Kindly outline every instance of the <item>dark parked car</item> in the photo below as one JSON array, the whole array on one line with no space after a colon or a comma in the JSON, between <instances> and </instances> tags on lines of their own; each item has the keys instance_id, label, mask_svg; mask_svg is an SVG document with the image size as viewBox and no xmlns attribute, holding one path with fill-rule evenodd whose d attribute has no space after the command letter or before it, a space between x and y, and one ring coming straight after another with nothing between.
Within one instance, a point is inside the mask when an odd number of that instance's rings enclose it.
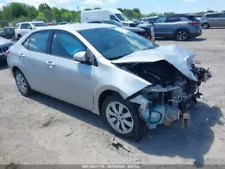
<instances>
[{"instance_id":1,"label":"dark parked car","mask_svg":"<svg viewBox=\"0 0 225 169\"><path fill-rule=\"evenodd\" d=\"M152 24L141 24L137 26L143 28L147 31L149 37L151 33L151 27L153 27L155 31L155 37L158 38L171 38L175 39L179 41L185 41L191 38L195 38L201 35L202 33L201 25L200 23L194 15L178 14L174 14L176 15L162 16L158 17Z\"/></svg>"},{"instance_id":2,"label":"dark parked car","mask_svg":"<svg viewBox=\"0 0 225 169\"><path fill-rule=\"evenodd\" d=\"M11 27L6 27L1 29L0 30L0 37L2 37L6 39L13 39L15 36L15 28Z\"/></svg>"},{"instance_id":3,"label":"dark parked car","mask_svg":"<svg viewBox=\"0 0 225 169\"><path fill-rule=\"evenodd\" d=\"M12 41L4 38L0 37L0 66L3 62L4 64L6 60L6 57L5 56L8 50L12 45Z\"/></svg>"},{"instance_id":4,"label":"dark parked car","mask_svg":"<svg viewBox=\"0 0 225 169\"><path fill-rule=\"evenodd\" d=\"M125 26L122 24L116 21L111 20L108 20L104 21L92 21L88 23L103 23L112 25L124 28L125 29L138 34L142 36L147 37L147 35L146 30L138 27L133 27Z\"/></svg>"}]
</instances>

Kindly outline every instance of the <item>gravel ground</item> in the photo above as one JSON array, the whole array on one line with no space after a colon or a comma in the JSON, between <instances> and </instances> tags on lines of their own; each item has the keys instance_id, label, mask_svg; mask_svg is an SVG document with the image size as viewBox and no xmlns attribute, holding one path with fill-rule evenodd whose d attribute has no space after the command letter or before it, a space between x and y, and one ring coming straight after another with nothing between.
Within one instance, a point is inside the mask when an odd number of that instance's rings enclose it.
<instances>
[{"instance_id":1,"label":"gravel ground","mask_svg":"<svg viewBox=\"0 0 225 169\"><path fill-rule=\"evenodd\" d=\"M155 130L150 131L146 137L138 143L130 141L125 141L119 140L126 146L130 148L130 153L122 149L116 149L111 144L111 140L113 136L100 117L89 112L58 100L49 97L41 94L37 94L29 98L26 98L20 95L10 72L7 67L1 66L0 71L0 164L16 163L23 164L124 164L188 164L215 163L225 160L225 129L224 125L225 99L225 55L225 29L212 29L204 31L201 37L195 40L181 43L173 41L157 41L158 44L167 45L176 43L185 47L196 53L196 57L204 67L209 67L214 77L206 83L202 85L201 90L204 96L197 106L191 109L192 118L187 129L181 129L181 122L175 123L171 128L159 127Z\"/></svg>"}]
</instances>

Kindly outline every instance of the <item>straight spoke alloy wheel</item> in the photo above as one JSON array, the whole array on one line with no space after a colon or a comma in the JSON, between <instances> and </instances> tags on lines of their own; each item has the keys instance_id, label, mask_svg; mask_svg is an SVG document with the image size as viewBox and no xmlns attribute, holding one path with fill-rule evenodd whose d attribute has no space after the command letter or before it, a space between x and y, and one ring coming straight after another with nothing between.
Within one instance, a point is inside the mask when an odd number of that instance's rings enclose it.
<instances>
[{"instance_id":1,"label":"straight spoke alloy wheel","mask_svg":"<svg viewBox=\"0 0 225 169\"><path fill-rule=\"evenodd\" d=\"M134 121L130 112L126 106L118 102L111 102L106 108L106 116L107 120L112 128L118 132L118 133L125 134L130 133L133 129L134 125Z\"/></svg>"}]
</instances>

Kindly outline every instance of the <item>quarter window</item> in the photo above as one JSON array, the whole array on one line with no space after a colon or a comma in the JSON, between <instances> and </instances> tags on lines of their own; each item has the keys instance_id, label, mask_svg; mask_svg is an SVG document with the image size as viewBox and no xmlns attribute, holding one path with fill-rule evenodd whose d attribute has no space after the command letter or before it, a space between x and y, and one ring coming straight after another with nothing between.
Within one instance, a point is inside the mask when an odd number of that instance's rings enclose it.
<instances>
[{"instance_id":1,"label":"quarter window","mask_svg":"<svg viewBox=\"0 0 225 169\"><path fill-rule=\"evenodd\" d=\"M38 32L33 34L27 39L26 40L23 44L23 46L29 50L36 52L46 53L48 41L49 32L47 31L40 31L42 32Z\"/></svg>"},{"instance_id":2,"label":"quarter window","mask_svg":"<svg viewBox=\"0 0 225 169\"><path fill-rule=\"evenodd\" d=\"M51 50L51 54L54 55L71 59L73 59L74 54L81 51L86 51L86 47L74 36L68 33L64 32L55 32L53 36Z\"/></svg>"}]
</instances>

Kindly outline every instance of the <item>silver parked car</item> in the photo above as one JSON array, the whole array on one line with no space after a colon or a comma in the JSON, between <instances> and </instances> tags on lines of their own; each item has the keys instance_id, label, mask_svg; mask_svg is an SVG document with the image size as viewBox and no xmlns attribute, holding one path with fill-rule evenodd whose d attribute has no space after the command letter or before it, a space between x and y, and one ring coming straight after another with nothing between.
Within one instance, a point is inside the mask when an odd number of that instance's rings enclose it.
<instances>
[{"instance_id":1,"label":"silver parked car","mask_svg":"<svg viewBox=\"0 0 225 169\"><path fill-rule=\"evenodd\" d=\"M225 12L221 13L210 13L204 14L201 20L203 30L204 29L209 29L211 27L225 26Z\"/></svg>"},{"instance_id":2,"label":"silver parked car","mask_svg":"<svg viewBox=\"0 0 225 169\"><path fill-rule=\"evenodd\" d=\"M37 91L81 107L103 116L115 133L126 138L139 139L143 137L146 127L153 129L162 124L168 125L177 120L183 117L184 121L188 119L188 106L200 96L199 89L201 82L206 81L210 76L210 72L203 68L196 67L193 63L193 59L194 55L181 47L172 45L159 47L148 40L136 34L121 28L103 24L72 24L70 25L54 26L32 32L23 37L20 41L10 48L7 58L8 64L14 76L18 88L22 95L29 96L33 91Z\"/></svg>"}]
</instances>

